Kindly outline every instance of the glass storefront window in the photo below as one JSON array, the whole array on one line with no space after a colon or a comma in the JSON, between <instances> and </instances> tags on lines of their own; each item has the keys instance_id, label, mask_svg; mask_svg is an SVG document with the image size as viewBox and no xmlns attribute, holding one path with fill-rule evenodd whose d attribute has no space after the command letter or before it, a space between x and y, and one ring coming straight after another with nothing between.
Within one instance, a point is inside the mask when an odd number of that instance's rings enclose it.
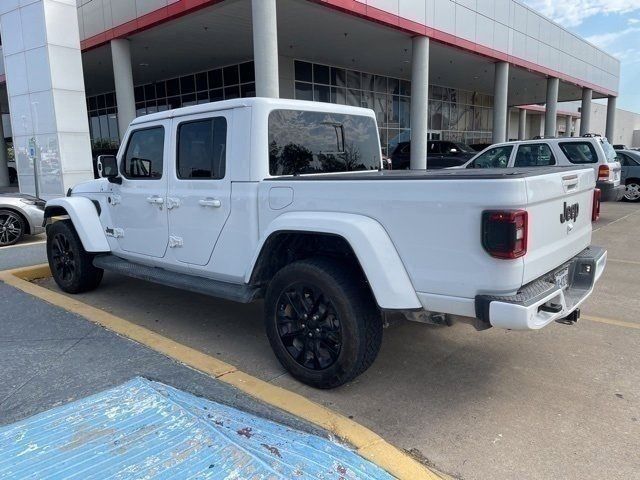
<instances>
[{"instance_id":1,"label":"glass storefront window","mask_svg":"<svg viewBox=\"0 0 640 480\"><path fill-rule=\"evenodd\" d=\"M175 78L161 80L149 84L134 86L134 92L137 116L187 106L235 98L256 96L254 65L251 61L202 72L191 73ZM87 97L87 107L89 116L90 134L94 148L117 148L119 141L115 92L109 92L104 94ZM326 83L330 80L330 67L319 69ZM320 100L329 102L330 96L327 86ZM312 93L309 100L313 100Z\"/></svg>"},{"instance_id":2,"label":"glass storefront window","mask_svg":"<svg viewBox=\"0 0 640 480\"><path fill-rule=\"evenodd\" d=\"M410 105L411 83L407 80L390 77L303 61L294 60L295 82L295 98L358 106L372 109L376 112L383 153L391 153L399 138L410 139ZM431 85L429 93L429 129L431 137L446 140L464 141L477 139L476 143L481 143L492 136L490 129L492 97L481 93ZM325 85L331 84L330 91Z\"/></svg>"}]
</instances>

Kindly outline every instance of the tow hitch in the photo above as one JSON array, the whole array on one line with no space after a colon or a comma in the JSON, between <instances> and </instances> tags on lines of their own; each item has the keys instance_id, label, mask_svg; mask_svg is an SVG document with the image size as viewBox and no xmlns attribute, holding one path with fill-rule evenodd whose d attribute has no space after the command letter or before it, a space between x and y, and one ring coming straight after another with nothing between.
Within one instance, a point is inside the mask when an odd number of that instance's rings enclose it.
<instances>
[{"instance_id":1,"label":"tow hitch","mask_svg":"<svg viewBox=\"0 0 640 480\"><path fill-rule=\"evenodd\" d=\"M580 309L576 309L570 314L568 316L561 319L556 320L556 322L567 325L572 325L576 323L579 319L580 317Z\"/></svg>"}]
</instances>

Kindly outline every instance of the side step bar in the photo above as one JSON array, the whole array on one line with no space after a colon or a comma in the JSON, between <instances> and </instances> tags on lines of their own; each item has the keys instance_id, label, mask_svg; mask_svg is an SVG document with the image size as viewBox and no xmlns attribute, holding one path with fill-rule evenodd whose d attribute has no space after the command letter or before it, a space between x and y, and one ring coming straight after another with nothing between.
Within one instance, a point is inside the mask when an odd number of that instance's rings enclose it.
<instances>
[{"instance_id":1,"label":"side step bar","mask_svg":"<svg viewBox=\"0 0 640 480\"><path fill-rule=\"evenodd\" d=\"M256 299L260 292L259 288L243 284L236 284L219 281L203 277L174 272L160 268L143 265L128 261L113 255L101 255L95 257L93 261L94 266L101 269L167 286L242 303L249 303Z\"/></svg>"}]
</instances>

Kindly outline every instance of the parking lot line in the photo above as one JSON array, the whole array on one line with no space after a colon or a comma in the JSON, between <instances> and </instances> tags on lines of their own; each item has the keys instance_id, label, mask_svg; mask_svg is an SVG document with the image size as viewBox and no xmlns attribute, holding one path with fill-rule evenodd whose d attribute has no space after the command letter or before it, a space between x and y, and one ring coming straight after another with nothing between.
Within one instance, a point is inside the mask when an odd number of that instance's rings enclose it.
<instances>
[{"instance_id":1,"label":"parking lot line","mask_svg":"<svg viewBox=\"0 0 640 480\"><path fill-rule=\"evenodd\" d=\"M623 264L636 265L640 266L640 262L636 261L627 260L617 259L607 258L607 262L619 263Z\"/></svg>"},{"instance_id":2,"label":"parking lot line","mask_svg":"<svg viewBox=\"0 0 640 480\"><path fill-rule=\"evenodd\" d=\"M16 248L27 247L35 245L45 244L47 240L40 240L36 241L23 243L17 243L19 244L5 246L0 248L0 251L4 251L4 250Z\"/></svg>"},{"instance_id":3,"label":"parking lot line","mask_svg":"<svg viewBox=\"0 0 640 480\"><path fill-rule=\"evenodd\" d=\"M637 210L628 214L609 223L603 225L597 228L593 229L592 233L595 233L603 229L620 222L626 219L639 213L640 213L640 210Z\"/></svg>"},{"instance_id":4,"label":"parking lot line","mask_svg":"<svg viewBox=\"0 0 640 480\"><path fill-rule=\"evenodd\" d=\"M51 276L48 264L0 272L0 280L12 286L52 304L81 316L116 333L142 344L179 362L233 386L253 397L305 420L322 428L351 444L360 455L400 479L414 479L437 480L441 478L408 454L390 444L374 432L352 420L312 401L301 395L276 386L240 371L236 367L109 313L35 284L31 281Z\"/></svg>"},{"instance_id":5,"label":"parking lot line","mask_svg":"<svg viewBox=\"0 0 640 480\"><path fill-rule=\"evenodd\" d=\"M587 315L583 315L579 318L586 320L594 322L612 325L632 329L636 329L640 330L640 324L618 320L605 318L594 316Z\"/></svg>"}]
</instances>

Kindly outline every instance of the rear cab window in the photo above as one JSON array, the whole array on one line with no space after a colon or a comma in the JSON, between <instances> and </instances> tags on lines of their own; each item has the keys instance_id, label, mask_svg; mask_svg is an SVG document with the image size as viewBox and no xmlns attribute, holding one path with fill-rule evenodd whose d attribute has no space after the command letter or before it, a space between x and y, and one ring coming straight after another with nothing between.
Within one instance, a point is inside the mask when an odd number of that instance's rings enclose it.
<instances>
[{"instance_id":1,"label":"rear cab window","mask_svg":"<svg viewBox=\"0 0 640 480\"><path fill-rule=\"evenodd\" d=\"M275 176L345 172L350 171L379 170L381 166L381 154L377 127L374 118L363 116L310 111L286 110L275 110L270 113L268 122L269 154L269 174Z\"/></svg>"}]
</instances>

